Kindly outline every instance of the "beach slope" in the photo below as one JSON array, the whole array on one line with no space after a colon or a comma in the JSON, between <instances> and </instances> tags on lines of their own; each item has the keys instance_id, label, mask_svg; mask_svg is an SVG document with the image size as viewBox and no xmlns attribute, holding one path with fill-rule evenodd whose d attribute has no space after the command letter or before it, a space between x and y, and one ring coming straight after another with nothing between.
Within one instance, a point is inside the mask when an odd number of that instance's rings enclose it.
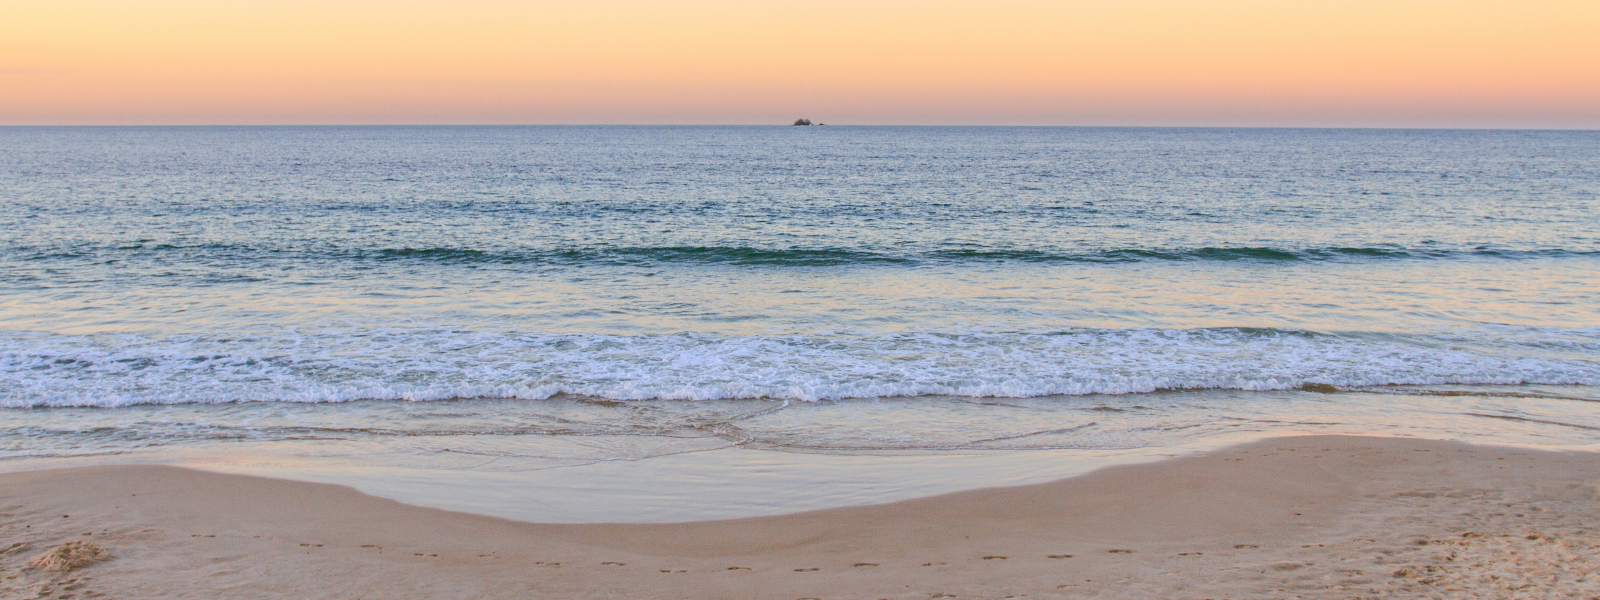
<instances>
[{"instance_id":1,"label":"beach slope","mask_svg":"<svg viewBox=\"0 0 1600 600\"><path fill-rule=\"evenodd\" d=\"M204 472L163 466L110 466L0 474L0 598L1064 598L1313 598L1470 596L1600 598L1600 497L1600 454L1548 452L1396 438L1307 436L1277 438L1162 462L1116 467L1046 484L976 490L887 504L737 520L668 524L534 524L411 506L337 486ZM73 570L51 570L29 563L71 541L104 548Z\"/></svg>"}]
</instances>

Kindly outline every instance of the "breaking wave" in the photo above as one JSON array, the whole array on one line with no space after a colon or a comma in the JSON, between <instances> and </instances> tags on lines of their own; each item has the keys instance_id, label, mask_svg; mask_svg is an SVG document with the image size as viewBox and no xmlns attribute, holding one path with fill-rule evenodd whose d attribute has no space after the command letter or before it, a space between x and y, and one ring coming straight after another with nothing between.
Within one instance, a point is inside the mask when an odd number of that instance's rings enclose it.
<instances>
[{"instance_id":1,"label":"breaking wave","mask_svg":"<svg viewBox=\"0 0 1600 600\"><path fill-rule=\"evenodd\" d=\"M274 401L335 402L372 399L424 401L474 397L543 399L562 393L617 400L690 400L768 398L806 401L930 395L989 397L1143 393L1166 389L1282 390L1317 384L1352 387L1403 384L1600 384L1600 362L1536 352L1486 352L1449 344L1445 338L1422 340L1327 334L1295 330L1236 328L1170 329L1084 329L1032 332L819 333L804 335L734 336L687 334L638 336L464 331L426 328L328 330L309 333L266 331L234 336L178 336L155 339L129 335L101 337L11 333L0 339L0 408ZM1539 339L1566 338L1580 348L1600 348L1595 330L1582 329L1563 332L1540 331Z\"/></svg>"}]
</instances>

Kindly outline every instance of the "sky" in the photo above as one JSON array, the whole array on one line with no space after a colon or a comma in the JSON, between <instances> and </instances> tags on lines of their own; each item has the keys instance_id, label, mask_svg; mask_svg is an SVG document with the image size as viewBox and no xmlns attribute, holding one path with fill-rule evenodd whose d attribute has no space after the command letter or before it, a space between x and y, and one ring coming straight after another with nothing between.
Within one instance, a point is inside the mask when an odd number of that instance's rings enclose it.
<instances>
[{"instance_id":1,"label":"sky","mask_svg":"<svg viewBox=\"0 0 1600 600\"><path fill-rule=\"evenodd\" d=\"M831 124L922 124L1600 128L1600 0L985 0L773 0L6 0L0 3L0 124L781 124L803 117Z\"/></svg>"}]
</instances>

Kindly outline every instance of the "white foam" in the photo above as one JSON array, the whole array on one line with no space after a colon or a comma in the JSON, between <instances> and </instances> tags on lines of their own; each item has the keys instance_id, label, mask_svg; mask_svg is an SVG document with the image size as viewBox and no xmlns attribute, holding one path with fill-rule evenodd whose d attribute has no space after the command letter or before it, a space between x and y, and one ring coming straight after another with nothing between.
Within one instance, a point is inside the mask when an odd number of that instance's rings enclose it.
<instances>
[{"instance_id":1,"label":"white foam","mask_svg":"<svg viewBox=\"0 0 1600 600\"><path fill-rule=\"evenodd\" d=\"M1279 390L1316 382L1351 387L1394 384L1600 384L1600 364L1590 359L1525 351L1523 340L1531 335L1562 347L1596 347L1600 332L1593 328L1556 331L1474 331L1465 345L1460 334L1410 339L1324 335L1290 331L1227 329L1134 329L1049 332L859 333L765 336L660 335L646 336L459 331L450 329L358 328L309 332L267 331L238 337L188 336L162 338L6 334L0 338L0 406L11 408L260 401L331 402L371 399L424 401L469 397L543 399L562 393L614 399L679 399L779 398L807 401L848 398L938 395L986 397L1140 393L1163 389Z\"/></svg>"}]
</instances>

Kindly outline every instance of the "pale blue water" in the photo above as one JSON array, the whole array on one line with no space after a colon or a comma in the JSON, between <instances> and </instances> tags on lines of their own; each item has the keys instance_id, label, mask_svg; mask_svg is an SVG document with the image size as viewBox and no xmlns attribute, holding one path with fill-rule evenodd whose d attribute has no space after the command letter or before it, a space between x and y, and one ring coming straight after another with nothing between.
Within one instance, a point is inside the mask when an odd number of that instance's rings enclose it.
<instances>
[{"instance_id":1,"label":"pale blue water","mask_svg":"<svg viewBox=\"0 0 1600 600\"><path fill-rule=\"evenodd\" d=\"M220 451L239 448L394 468L521 471L732 448L805 453L950 453L1161 447L1232 438L1241 426L1260 435L1309 431L1394 434L1584 448L1600 439L1600 132L1491 131L782 127L255 127L249 128L0 128L0 460ZM1296 391L1309 383L1336 386L1337 394Z\"/></svg>"}]
</instances>

